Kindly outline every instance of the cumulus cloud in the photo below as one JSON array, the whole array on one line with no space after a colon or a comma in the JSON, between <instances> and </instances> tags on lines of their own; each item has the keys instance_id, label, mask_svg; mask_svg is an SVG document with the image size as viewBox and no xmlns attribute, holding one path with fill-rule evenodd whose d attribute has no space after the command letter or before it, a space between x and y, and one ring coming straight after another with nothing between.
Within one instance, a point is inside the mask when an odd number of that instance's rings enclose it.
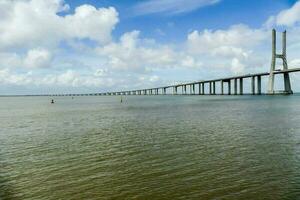
<instances>
[{"instance_id":1,"label":"cumulus cloud","mask_svg":"<svg viewBox=\"0 0 300 200\"><path fill-rule=\"evenodd\" d=\"M20 0L16 1L6 0L2 0L0 4L0 49L20 47L25 48L25 47L34 48L38 45L41 46L52 46L63 40L78 39L89 39L94 40L102 44L110 42L111 38L111 33L118 21L118 12L113 8L100 8L98 9L89 5L83 5L76 8L74 14L68 14L65 16L59 15L60 12L66 12L70 7L61 0Z\"/></svg>"},{"instance_id":2,"label":"cumulus cloud","mask_svg":"<svg viewBox=\"0 0 300 200\"><path fill-rule=\"evenodd\" d=\"M139 72L143 72L155 69L180 68L178 67L197 68L201 67L202 63L195 58L190 56L184 52L176 51L169 46L165 45L160 45L155 42L151 40L143 39L140 38L140 31L132 31L125 34L121 36L120 41L116 43L111 43L97 49L97 53L102 56L106 61L106 65L114 69L123 70L127 70Z\"/></svg>"},{"instance_id":3,"label":"cumulus cloud","mask_svg":"<svg viewBox=\"0 0 300 200\"><path fill-rule=\"evenodd\" d=\"M137 15L143 15L157 13L164 13L173 15L174 14L178 14L193 11L205 6L207 6L215 4L221 1L222 0L175 0L177 1L171 0L149 0L137 4L134 9Z\"/></svg>"},{"instance_id":4,"label":"cumulus cloud","mask_svg":"<svg viewBox=\"0 0 300 200\"><path fill-rule=\"evenodd\" d=\"M266 28L270 28L278 26L294 27L293 26L298 24L300 20L300 1L297 1L292 7L287 9L283 10L276 15L270 16L264 25Z\"/></svg>"},{"instance_id":5,"label":"cumulus cloud","mask_svg":"<svg viewBox=\"0 0 300 200\"><path fill-rule=\"evenodd\" d=\"M3 85L22 85L24 86L29 85L33 85L41 87L44 86L59 86L63 87L67 86L72 87L100 87L113 85L113 81L109 78L105 79L100 79L92 74L84 75L81 74L72 70L68 70L60 74L49 74L43 75L39 74L35 74L30 71L25 73L16 73L8 69L2 69L0 72L0 83Z\"/></svg>"},{"instance_id":6,"label":"cumulus cloud","mask_svg":"<svg viewBox=\"0 0 300 200\"><path fill-rule=\"evenodd\" d=\"M260 56L253 53L253 49L257 49L260 45L266 41L270 33L262 29L253 29L243 24L241 24L232 26L225 30L205 30L200 32L196 31L191 32L187 37L187 47L190 54L195 55L199 55L206 60L206 64L217 67L225 68L229 68L234 73L242 73L244 69L248 66L252 65L254 61L262 61L254 58Z\"/></svg>"},{"instance_id":7,"label":"cumulus cloud","mask_svg":"<svg viewBox=\"0 0 300 200\"><path fill-rule=\"evenodd\" d=\"M262 41L267 37L266 33L260 29L252 29L246 25L242 24L232 26L227 30L217 30L215 31L206 29L202 32L194 31L188 35L188 44L191 51L200 53L207 52L212 50L214 51L222 47L236 47L232 49L224 49L225 51L229 51L233 53L237 53L239 48L252 47L258 44Z\"/></svg>"},{"instance_id":8,"label":"cumulus cloud","mask_svg":"<svg viewBox=\"0 0 300 200\"><path fill-rule=\"evenodd\" d=\"M82 5L75 8L74 13L69 13L70 6L62 0L0 0L0 62L1 78L2 83L14 85L28 84L39 85L42 87L47 83L55 83L75 85L80 82L87 85L92 85L96 82L96 78L78 78L67 69L60 69L66 71L59 76L55 75L55 70L46 72L50 75L45 77L43 71L52 66L54 59L58 66L67 59L63 55L64 48L59 45L66 42L72 44L75 42L86 40L92 40L97 46L105 45L111 42L112 38L111 33L119 20L117 11L113 7L105 8L99 8L89 5ZM40 73L21 73L22 70L40 71ZM75 79L71 81L72 74ZM61 81L66 78L65 82Z\"/></svg>"},{"instance_id":9,"label":"cumulus cloud","mask_svg":"<svg viewBox=\"0 0 300 200\"><path fill-rule=\"evenodd\" d=\"M282 11L277 15L276 20L277 25L280 25L291 26L300 21L300 1L298 1L290 8Z\"/></svg>"},{"instance_id":10,"label":"cumulus cloud","mask_svg":"<svg viewBox=\"0 0 300 200\"><path fill-rule=\"evenodd\" d=\"M24 60L24 66L31 68L40 68L49 67L52 57L51 53L45 49L33 49L28 51L27 55Z\"/></svg>"},{"instance_id":11,"label":"cumulus cloud","mask_svg":"<svg viewBox=\"0 0 300 200\"><path fill-rule=\"evenodd\" d=\"M105 44L111 41L111 33L115 26L118 21L118 14L116 10L112 7L108 8L101 8L97 9L93 6L89 5L83 5L76 8L74 15L68 15L64 18L64 22L66 25L66 35L71 38L75 37L81 39L86 38L97 41L101 44Z\"/></svg>"}]
</instances>

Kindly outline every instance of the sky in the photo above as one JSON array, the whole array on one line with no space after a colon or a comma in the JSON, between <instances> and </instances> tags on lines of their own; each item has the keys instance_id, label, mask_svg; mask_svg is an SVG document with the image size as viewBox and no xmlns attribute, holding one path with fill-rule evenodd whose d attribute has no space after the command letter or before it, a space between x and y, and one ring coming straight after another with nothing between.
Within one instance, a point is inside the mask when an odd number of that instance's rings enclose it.
<instances>
[{"instance_id":1,"label":"sky","mask_svg":"<svg viewBox=\"0 0 300 200\"><path fill-rule=\"evenodd\" d=\"M289 67L300 67L300 1L292 0L151 0L0 0L0 95L31 94L84 93L91 93L146 88L191 81L211 79L235 75L269 71L271 55L271 31L273 27L280 32L287 29L288 39L288 61ZM300 91L300 74L293 74L291 77L294 91ZM277 51L280 52L280 44Z\"/></svg>"}]
</instances>

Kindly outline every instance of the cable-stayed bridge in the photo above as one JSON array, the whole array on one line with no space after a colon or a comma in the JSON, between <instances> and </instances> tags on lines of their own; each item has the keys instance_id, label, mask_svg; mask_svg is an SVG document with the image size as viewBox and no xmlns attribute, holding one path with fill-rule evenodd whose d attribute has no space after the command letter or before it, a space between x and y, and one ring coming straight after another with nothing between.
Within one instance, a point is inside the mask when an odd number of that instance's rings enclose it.
<instances>
[{"instance_id":1,"label":"cable-stayed bridge","mask_svg":"<svg viewBox=\"0 0 300 200\"><path fill-rule=\"evenodd\" d=\"M251 79L250 90L251 90L250 94L255 95L262 95L262 77L268 76L268 83L267 90L264 94L274 95L277 94L287 94L285 95L293 94L290 81L290 73L299 72L300 68L288 68L286 54L286 30L282 34L282 52L279 54L277 54L276 49L276 32L273 28L272 33L272 58L270 72L259 73L228 77L215 79L191 82L159 87L142 89L121 91L107 92L102 93L82 94L66 94L50 95L53 96L100 96L123 95L166 95L168 94L177 95L241 95L245 94L244 91L244 79ZM283 75L284 87L283 91L275 91L274 88L275 75L279 75ZM276 69L276 59L281 59L283 64L281 69ZM216 91L216 85L220 83L220 91L218 94ZM225 85L227 85L227 91L224 91Z\"/></svg>"}]
</instances>

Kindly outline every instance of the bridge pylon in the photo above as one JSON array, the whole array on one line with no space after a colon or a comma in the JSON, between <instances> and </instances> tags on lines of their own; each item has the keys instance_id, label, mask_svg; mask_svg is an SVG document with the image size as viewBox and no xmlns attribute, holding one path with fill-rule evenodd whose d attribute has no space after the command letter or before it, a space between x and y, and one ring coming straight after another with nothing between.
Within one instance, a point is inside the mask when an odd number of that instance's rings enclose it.
<instances>
[{"instance_id":1,"label":"bridge pylon","mask_svg":"<svg viewBox=\"0 0 300 200\"><path fill-rule=\"evenodd\" d=\"M270 72L268 84L268 94L274 94L278 93L287 94L293 94L293 92L291 88L291 86L289 74L288 72L284 73L283 72L284 84L284 90L279 92L274 90L274 80L275 72L281 70L279 69L275 69L276 67L276 59L282 59L283 63L283 70L288 70L287 60L286 55L286 32L285 30L282 34L282 54L277 54L276 51L276 31L274 28L272 31L272 58Z\"/></svg>"}]
</instances>

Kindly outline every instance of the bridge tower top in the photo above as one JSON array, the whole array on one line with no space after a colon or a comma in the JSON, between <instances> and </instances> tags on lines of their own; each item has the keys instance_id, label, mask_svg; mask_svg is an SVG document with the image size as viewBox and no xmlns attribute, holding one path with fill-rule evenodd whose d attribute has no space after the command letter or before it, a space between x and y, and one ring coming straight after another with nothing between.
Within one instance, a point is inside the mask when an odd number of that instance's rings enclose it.
<instances>
[{"instance_id":1,"label":"bridge tower top","mask_svg":"<svg viewBox=\"0 0 300 200\"><path fill-rule=\"evenodd\" d=\"M274 72L279 69L275 69L276 67L276 59L282 59L283 63L283 70L287 70L288 68L287 60L286 55L286 31L282 32L282 52L281 54L277 54L276 49L276 31L274 28L272 31L272 56L270 72L268 86L268 94L275 94L276 92L274 89ZM283 93L286 94L292 94L293 92L291 89L291 87L289 73L287 72L288 73L283 73L284 79L284 89Z\"/></svg>"}]
</instances>

